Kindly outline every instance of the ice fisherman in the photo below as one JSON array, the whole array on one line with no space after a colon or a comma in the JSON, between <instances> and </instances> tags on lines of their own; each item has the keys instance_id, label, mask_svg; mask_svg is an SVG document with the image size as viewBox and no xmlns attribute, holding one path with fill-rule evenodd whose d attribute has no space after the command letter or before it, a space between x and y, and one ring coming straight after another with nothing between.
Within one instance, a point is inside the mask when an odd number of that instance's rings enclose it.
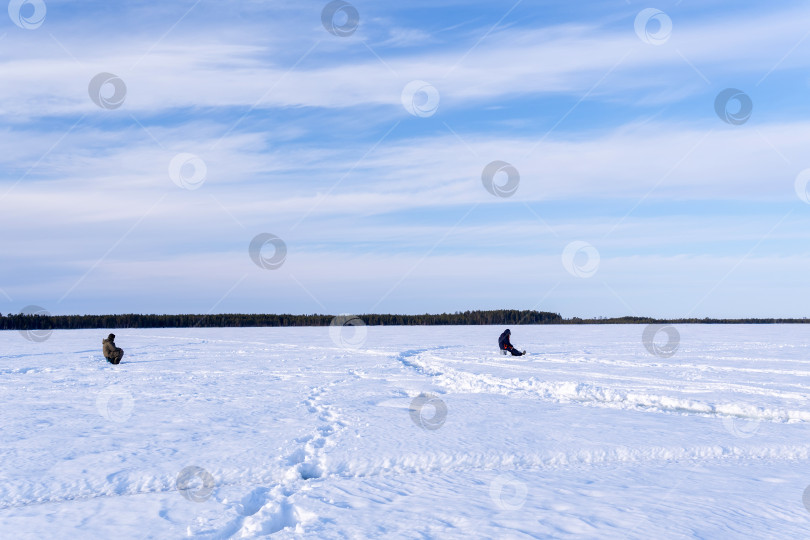
<instances>
[{"instance_id":1,"label":"ice fisherman","mask_svg":"<svg viewBox=\"0 0 810 540\"><path fill-rule=\"evenodd\" d=\"M119 364L124 354L124 350L117 347L114 341L116 335L110 333L107 339L102 340L103 348L103 354L107 361L115 365Z\"/></svg>"},{"instance_id":2,"label":"ice fisherman","mask_svg":"<svg viewBox=\"0 0 810 540\"><path fill-rule=\"evenodd\" d=\"M499 348L504 355L508 351L514 356L520 356L524 355L527 351L519 351L511 344L510 339L511 331L507 328L500 336L498 340Z\"/></svg>"}]
</instances>

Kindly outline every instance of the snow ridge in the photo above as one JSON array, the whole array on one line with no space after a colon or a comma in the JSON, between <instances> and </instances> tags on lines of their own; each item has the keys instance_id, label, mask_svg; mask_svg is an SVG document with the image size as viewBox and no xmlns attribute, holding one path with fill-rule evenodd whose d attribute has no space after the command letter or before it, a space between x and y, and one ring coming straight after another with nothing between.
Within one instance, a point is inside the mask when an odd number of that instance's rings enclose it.
<instances>
[{"instance_id":1,"label":"snow ridge","mask_svg":"<svg viewBox=\"0 0 810 540\"><path fill-rule=\"evenodd\" d=\"M402 364L432 378L435 383L450 392L534 396L551 401L563 403L574 402L592 406L659 412L681 413L728 417L781 423L810 422L810 412L805 411L758 407L741 403L710 403L697 400L611 388L590 383L571 381L543 381L535 377L523 378L507 378L489 374L474 374L449 367L445 361L434 353L438 348L405 351L396 356Z\"/></svg>"},{"instance_id":2,"label":"snow ridge","mask_svg":"<svg viewBox=\"0 0 810 540\"><path fill-rule=\"evenodd\" d=\"M714 445L700 445L689 447L665 447L661 446L597 448L545 453L443 453L439 452L392 456L368 460L353 460L337 464L330 476L356 478L473 470L552 470L610 464L665 462L703 462L713 460L735 460L758 459L793 461L810 459L810 445L761 446L749 447Z\"/></svg>"}]
</instances>

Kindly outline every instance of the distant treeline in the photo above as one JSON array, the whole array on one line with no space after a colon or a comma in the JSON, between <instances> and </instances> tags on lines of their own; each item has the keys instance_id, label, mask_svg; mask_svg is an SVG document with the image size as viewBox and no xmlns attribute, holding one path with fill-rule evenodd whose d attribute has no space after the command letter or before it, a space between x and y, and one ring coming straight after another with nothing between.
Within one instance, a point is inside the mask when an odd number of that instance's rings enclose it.
<instances>
[{"instance_id":1,"label":"distant treeline","mask_svg":"<svg viewBox=\"0 0 810 540\"><path fill-rule=\"evenodd\" d=\"M309 315L277 314L211 314L201 315L185 314L181 315L133 314L107 315L52 315L8 314L0 317L0 330L89 329L100 328L170 328L193 327L279 327L302 326L329 326L336 317L332 315L313 314ZM446 314L403 315L381 314L369 314L356 316L368 325L430 325L559 324L564 321L559 314L523 310L496 310L492 311L471 311ZM345 322L349 317L343 316L340 322Z\"/></svg>"},{"instance_id":2,"label":"distant treeline","mask_svg":"<svg viewBox=\"0 0 810 540\"><path fill-rule=\"evenodd\" d=\"M153 314L83 315L0 314L0 330L96 329L133 328L236 327L328 326L336 319L334 315L250 314L161 315ZM596 318L590 319L577 318L563 319L559 314L529 310L494 310L490 311L469 311L446 314L401 315L389 314L366 314L356 316L368 325L500 325L505 326L523 324L644 324L657 323L680 324L757 324L808 323L807 319L748 318L744 319L699 319L695 318L679 319L657 319L645 317ZM345 316L338 320L341 325L350 319Z\"/></svg>"}]
</instances>

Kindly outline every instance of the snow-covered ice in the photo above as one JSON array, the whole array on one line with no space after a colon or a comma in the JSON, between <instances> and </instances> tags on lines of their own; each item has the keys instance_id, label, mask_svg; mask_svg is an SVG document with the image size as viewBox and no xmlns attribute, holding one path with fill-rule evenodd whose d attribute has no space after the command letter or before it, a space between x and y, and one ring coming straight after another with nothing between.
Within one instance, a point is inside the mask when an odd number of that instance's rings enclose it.
<instances>
[{"instance_id":1,"label":"snow-covered ice","mask_svg":"<svg viewBox=\"0 0 810 540\"><path fill-rule=\"evenodd\" d=\"M810 513L802 501L810 480L810 346L804 325L681 325L679 350L669 358L651 355L642 343L643 326L599 326L514 326L512 342L531 353L524 357L501 356L495 346L501 327L369 327L341 341L330 328L172 329L115 330L117 344L127 351L121 366L108 365L101 356L101 340L110 330L55 331L45 342L28 341L16 332L0 332L2 391L0 457L0 538L241 538L257 536L335 538L810 538Z\"/></svg>"}]
</instances>

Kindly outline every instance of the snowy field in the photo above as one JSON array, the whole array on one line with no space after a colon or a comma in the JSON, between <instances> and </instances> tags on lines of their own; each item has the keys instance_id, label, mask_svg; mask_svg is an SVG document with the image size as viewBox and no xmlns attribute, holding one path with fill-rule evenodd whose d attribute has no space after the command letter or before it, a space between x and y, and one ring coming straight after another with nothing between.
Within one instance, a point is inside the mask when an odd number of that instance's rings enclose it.
<instances>
[{"instance_id":1,"label":"snowy field","mask_svg":"<svg viewBox=\"0 0 810 540\"><path fill-rule=\"evenodd\" d=\"M643 326L512 326L512 343L531 352L522 358L501 356L495 346L501 327L380 327L306 328L116 330L116 343L127 351L121 366L111 366L101 358L101 341L109 330L56 331L42 342L25 340L18 332L1 332L0 538L246 538L270 535L281 538L810 538L810 514L802 500L810 481L810 353L807 327L797 325L763 326L679 325L680 341L674 356L651 354L642 342Z\"/></svg>"}]
</instances>

